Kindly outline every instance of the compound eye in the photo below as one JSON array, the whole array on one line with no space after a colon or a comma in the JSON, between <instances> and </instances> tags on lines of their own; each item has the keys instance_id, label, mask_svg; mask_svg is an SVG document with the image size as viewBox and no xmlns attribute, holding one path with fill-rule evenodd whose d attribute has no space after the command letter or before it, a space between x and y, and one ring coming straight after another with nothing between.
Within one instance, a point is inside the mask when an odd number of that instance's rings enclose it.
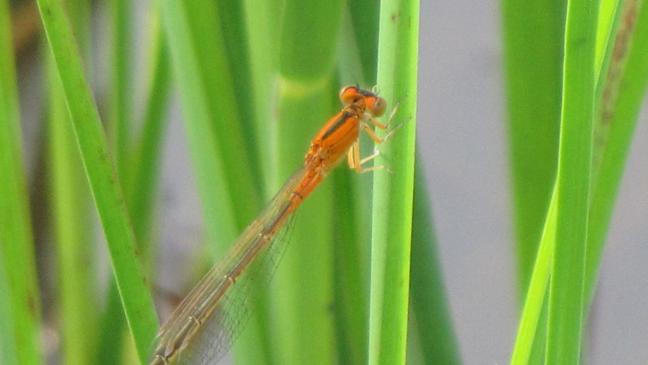
<instances>
[{"instance_id":1,"label":"compound eye","mask_svg":"<svg viewBox=\"0 0 648 365\"><path fill-rule=\"evenodd\" d=\"M383 115L385 111L386 107L386 102L383 98L379 97L375 96L377 97L369 98L369 99L367 103L367 108L372 115L376 117L379 117Z\"/></svg>"},{"instance_id":2,"label":"compound eye","mask_svg":"<svg viewBox=\"0 0 648 365\"><path fill-rule=\"evenodd\" d=\"M341 102L345 105L349 105L358 100L362 96L360 93L358 88L354 86L347 86L343 88L342 88L339 95Z\"/></svg>"}]
</instances>

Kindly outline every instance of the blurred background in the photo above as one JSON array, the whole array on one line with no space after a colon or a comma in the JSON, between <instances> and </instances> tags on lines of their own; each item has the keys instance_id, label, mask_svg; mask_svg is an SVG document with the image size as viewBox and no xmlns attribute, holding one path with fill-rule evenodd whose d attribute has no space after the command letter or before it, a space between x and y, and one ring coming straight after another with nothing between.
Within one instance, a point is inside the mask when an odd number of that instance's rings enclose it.
<instances>
[{"instance_id":1,"label":"blurred background","mask_svg":"<svg viewBox=\"0 0 648 365\"><path fill-rule=\"evenodd\" d=\"M503 364L508 362L516 330L519 302L517 290L512 221L512 204L507 132L502 41L499 1L421 1L421 11L418 116L418 144L430 195L445 283L462 358L466 364ZM648 361L648 338L644 335L648 324L648 185L648 108L644 107L635 135L612 222L600 274L600 281L586 333L587 363L597 365L618 363L639 364ZM173 91L161 173L159 231L162 247L158 253L159 267L189 267L196 257L204 232L200 204L191 167L177 94ZM18 65L21 110L25 152L37 216L41 176L39 161L42 132L43 99L41 54L37 42L32 41L20 52ZM144 53L145 2L138 2L133 22L135 30L132 63L141 66ZM170 292L187 285L185 276L171 270L160 270L157 283ZM104 53L108 35L98 32L92 42L97 46L95 60L97 70L106 69L108 60ZM97 29L104 29L106 8L102 2L97 2L93 14ZM93 75L99 102L107 81L104 73L97 72ZM39 259L47 264L49 247L45 242L39 242ZM26 30L31 22L38 28L38 19L25 14ZM43 296L44 310L47 311L48 297Z\"/></svg>"}]
</instances>

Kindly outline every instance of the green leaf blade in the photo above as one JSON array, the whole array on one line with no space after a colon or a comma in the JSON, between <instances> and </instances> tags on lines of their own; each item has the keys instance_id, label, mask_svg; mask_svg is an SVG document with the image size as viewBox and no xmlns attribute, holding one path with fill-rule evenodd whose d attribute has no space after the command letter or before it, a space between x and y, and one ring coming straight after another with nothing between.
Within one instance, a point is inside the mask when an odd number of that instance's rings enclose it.
<instances>
[{"instance_id":1,"label":"green leaf blade","mask_svg":"<svg viewBox=\"0 0 648 365\"><path fill-rule=\"evenodd\" d=\"M584 305L583 296L587 231L588 225L590 179L595 93L595 79L594 60L598 2L589 0L570 0L567 5L567 18L566 23L560 146L557 184L558 196L556 239L550 287L546 364L578 364L580 360Z\"/></svg>"},{"instance_id":2,"label":"green leaf blade","mask_svg":"<svg viewBox=\"0 0 648 365\"><path fill-rule=\"evenodd\" d=\"M38 1L41 17L62 84L64 93L87 176L108 244L114 275L118 285L123 306L136 346L140 361L145 362L149 355L150 345L157 329L157 317L138 257L135 239L129 220L121 188L112 165L105 136L101 128L101 122L89 87L87 83L77 47L63 9L60 4L52 0Z\"/></svg>"}]
</instances>

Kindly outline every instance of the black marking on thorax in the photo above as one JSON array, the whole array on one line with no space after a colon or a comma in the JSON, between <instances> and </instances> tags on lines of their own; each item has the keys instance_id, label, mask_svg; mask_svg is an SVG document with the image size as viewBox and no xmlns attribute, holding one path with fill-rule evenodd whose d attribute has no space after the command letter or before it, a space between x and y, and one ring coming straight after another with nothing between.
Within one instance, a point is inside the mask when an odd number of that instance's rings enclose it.
<instances>
[{"instance_id":1,"label":"black marking on thorax","mask_svg":"<svg viewBox=\"0 0 648 365\"><path fill-rule=\"evenodd\" d=\"M330 128L322 135L322 140L326 139L331 135L345 123L349 117L353 115L353 113L346 110L344 110L340 115L340 116Z\"/></svg>"}]
</instances>

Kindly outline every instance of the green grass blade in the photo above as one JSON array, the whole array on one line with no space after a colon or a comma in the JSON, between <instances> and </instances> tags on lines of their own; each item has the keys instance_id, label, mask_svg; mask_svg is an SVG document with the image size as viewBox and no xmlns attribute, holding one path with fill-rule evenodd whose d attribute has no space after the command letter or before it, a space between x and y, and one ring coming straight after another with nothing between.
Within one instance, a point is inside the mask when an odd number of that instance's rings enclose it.
<instances>
[{"instance_id":1,"label":"green grass blade","mask_svg":"<svg viewBox=\"0 0 648 365\"><path fill-rule=\"evenodd\" d=\"M246 87L235 82L234 75L244 71L239 68L230 68L230 57L227 46L244 31L225 32L221 11L229 9L206 1L186 3L162 0L163 22L169 43L172 65L179 89L198 187L204 210L204 219L207 225L211 252L222 253L234 240L239 232L258 212L262 203L261 186L252 162L257 150L250 138L251 121L242 122L240 108L245 105L240 103L236 87ZM254 313L249 327L235 347L235 357L245 363L260 364L259 358L266 355L264 348L267 341L258 327L260 317L265 313L262 309Z\"/></svg>"},{"instance_id":2,"label":"green grass blade","mask_svg":"<svg viewBox=\"0 0 648 365\"><path fill-rule=\"evenodd\" d=\"M46 70L49 100L48 121L48 144L50 161L49 168L53 231L57 249L59 284L59 309L61 332L61 350L63 363L73 365L84 365L89 363L94 353L97 336L97 310L98 304L95 278L96 274L94 266L87 263L93 260L94 250L92 229L95 217L91 211L91 197L74 137L74 133L67 109L60 80L52 57L44 42L43 54L47 56ZM89 4L84 1L66 1L66 8L74 20L73 25L77 34L89 34ZM88 48L89 36L79 41L83 50Z\"/></svg>"},{"instance_id":3,"label":"green grass blade","mask_svg":"<svg viewBox=\"0 0 648 365\"><path fill-rule=\"evenodd\" d=\"M0 269L6 281L6 290L1 296L6 303L2 305L9 315L6 326L12 325L8 332L0 337L0 349L7 349L7 358L15 356L14 361L7 364L21 364L32 365L41 363L39 344L40 301L38 292L31 223L29 215L28 198L25 175L22 164L22 155L20 121L13 50L10 27L9 5L5 0L0 0L0 45L0 92L0 170L3 176L0 181Z\"/></svg>"},{"instance_id":4,"label":"green grass blade","mask_svg":"<svg viewBox=\"0 0 648 365\"><path fill-rule=\"evenodd\" d=\"M108 289L105 304L105 308L102 313L99 326L100 330L100 335L98 348L94 359L94 364L99 365L109 363L120 363L124 355L124 316L121 301L119 297L119 290L113 281Z\"/></svg>"},{"instance_id":5,"label":"green grass blade","mask_svg":"<svg viewBox=\"0 0 648 365\"><path fill-rule=\"evenodd\" d=\"M376 164L386 164L393 170L393 174L375 174L372 225L372 248L369 339L369 364L404 364L406 355L408 306L409 293L410 249L412 218L412 204L414 180L416 93L419 12L417 0L394 0L381 3L378 70L378 84L382 94L390 103L399 103L398 112L395 116L395 123L403 122L405 126L382 149L383 155Z\"/></svg>"},{"instance_id":6,"label":"green grass blade","mask_svg":"<svg viewBox=\"0 0 648 365\"><path fill-rule=\"evenodd\" d=\"M129 221L123 196L110 159L105 136L101 128L101 122L91 93L85 78L77 47L63 9L55 0L42 0L38 2L42 20L62 85L86 172L106 238L111 257L114 276L118 285L123 306L136 346L140 361L146 361L152 339L157 329L157 318L151 297L137 255L135 238Z\"/></svg>"},{"instance_id":7,"label":"green grass blade","mask_svg":"<svg viewBox=\"0 0 648 365\"><path fill-rule=\"evenodd\" d=\"M588 252L586 266L586 300L590 303L594 290L604 244L618 189L623 173L625 163L640 110L645 98L648 87L648 6L645 1L636 3L633 11L628 15L636 20L636 27L629 37L631 39L629 51L619 85L618 94L609 110L614 111L609 115L603 115L599 123L610 125L605 149L602 153L600 163L595 173L595 184L592 190L590 225L590 229L588 233Z\"/></svg>"},{"instance_id":8,"label":"green grass blade","mask_svg":"<svg viewBox=\"0 0 648 365\"><path fill-rule=\"evenodd\" d=\"M96 284L91 279L95 274L92 265L86 264L92 260L93 248L91 243L92 232L86 228L91 227L90 196L78 152L56 68L50 56L47 70L49 81L49 140L51 163L50 173L55 237L58 244L58 254L60 286L62 339L62 351L65 364L88 364L95 344L96 322L95 310L98 306L96 299Z\"/></svg>"},{"instance_id":9,"label":"green grass blade","mask_svg":"<svg viewBox=\"0 0 648 365\"><path fill-rule=\"evenodd\" d=\"M536 254L544 220L554 182L557 162L560 102L561 64L564 2L555 0L534 1L514 0L504 0L502 4L505 53L506 84L508 109L508 125L512 178L519 292L522 299L527 287Z\"/></svg>"},{"instance_id":10,"label":"green grass blade","mask_svg":"<svg viewBox=\"0 0 648 365\"><path fill-rule=\"evenodd\" d=\"M238 232L258 212L260 195L248 163L254 154L244 147L249 142L243 142L243 133L236 107L233 81L228 69L224 43L218 21L218 10L215 5L204 1L193 3L184 3L168 0L162 0L162 17L168 41L175 78L178 84L198 187L202 199L205 219L213 252L222 252L235 239Z\"/></svg>"},{"instance_id":11,"label":"green grass blade","mask_svg":"<svg viewBox=\"0 0 648 365\"><path fill-rule=\"evenodd\" d=\"M90 280L95 274L92 265L87 264L92 258L91 232L86 228L91 226L88 202L90 198L74 138L60 86L50 86L51 101L50 106L50 146L53 207L55 231L58 249L61 307L61 316L63 355L65 364L88 364L94 347L96 331L96 309L98 305L95 292L96 284ZM60 84L57 74L53 74L50 80Z\"/></svg>"},{"instance_id":12,"label":"green grass blade","mask_svg":"<svg viewBox=\"0 0 648 365\"><path fill-rule=\"evenodd\" d=\"M352 26L349 33L345 33L345 37L352 37L357 48L360 61L363 71L363 75L355 75L356 79L349 82L363 82L367 85L374 85L376 81L378 42L378 32L369 30L378 29L379 25L380 3L376 0L360 0L347 2L347 6L350 15Z\"/></svg>"},{"instance_id":13,"label":"green grass blade","mask_svg":"<svg viewBox=\"0 0 648 365\"><path fill-rule=\"evenodd\" d=\"M606 123L614 112L614 108L619 89L621 78L623 74L629 45L628 38L632 36L635 22L628 20L636 18L638 0L627 1L620 0L617 7L613 13L609 25L604 24L608 33L600 31L597 37L597 51L601 43L605 43L605 51L597 61L600 66L597 70L596 99L598 103L596 112L597 120L594 131L594 146L592 164L595 177L600 164L602 155L605 150L610 128L610 124ZM602 10L609 7L601 5ZM632 18L628 18L628 14L632 14ZM610 18L602 15L601 18ZM599 24L606 23L600 20Z\"/></svg>"},{"instance_id":14,"label":"green grass blade","mask_svg":"<svg viewBox=\"0 0 648 365\"><path fill-rule=\"evenodd\" d=\"M426 183L419 158L416 163L413 209L411 267L411 303L410 314L416 321L416 335L420 344L424 364L440 364L453 365L462 363L460 357L456 336L453 329L451 314L443 282L442 268L437 250L437 241L433 231L432 218Z\"/></svg>"},{"instance_id":15,"label":"green grass blade","mask_svg":"<svg viewBox=\"0 0 648 365\"><path fill-rule=\"evenodd\" d=\"M132 79L132 71L130 65L132 52L129 48L131 33L131 10L128 6L132 4L129 0L109 0L110 12L110 32L111 38L110 61L110 117L111 135L113 147L113 153L120 179L124 179L128 160L127 154L129 142L128 140L131 121L131 102L133 91L131 83Z\"/></svg>"},{"instance_id":16,"label":"green grass blade","mask_svg":"<svg viewBox=\"0 0 648 365\"><path fill-rule=\"evenodd\" d=\"M241 86L232 88L237 109L237 113L240 126L246 146L250 152L250 161L252 165L248 168L255 174L260 171L257 158L259 157L257 144L252 142L257 135L256 131L257 123L253 105L257 104L255 91L252 85L252 74L248 42L249 38L248 31L245 26L244 4L240 1L217 1L220 25L223 36L225 52L230 70L233 83ZM255 176L255 181L259 179Z\"/></svg>"},{"instance_id":17,"label":"green grass blade","mask_svg":"<svg viewBox=\"0 0 648 365\"><path fill-rule=\"evenodd\" d=\"M154 210L154 200L157 190L159 166L163 136L167 122L165 115L170 84L170 68L168 51L160 24L159 7L156 3L153 12L151 31L149 70L151 70L142 121L142 129L131 147L134 156L128 159L127 191L129 210L131 212L133 229L146 267L146 271L151 272L153 251L151 245L151 228ZM101 338L95 361L98 364L118 362L122 358L124 320L116 286L113 281L108 291L108 298L101 322Z\"/></svg>"},{"instance_id":18,"label":"green grass blade","mask_svg":"<svg viewBox=\"0 0 648 365\"><path fill-rule=\"evenodd\" d=\"M502 4L508 119L508 129L514 210L514 226L516 242L517 276L520 299L524 299L535 262L551 191L554 183L557 160L560 105L560 95L557 91L560 86L564 2L552 0L529 2L514 0L504 0ZM536 357L526 358L524 363L540 364L544 362L544 336L538 336L534 345ZM539 329L544 333L544 325ZM516 344L516 352L520 349Z\"/></svg>"},{"instance_id":19,"label":"green grass blade","mask_svg":"<svg viewBox=\"0 0 648 365\"><path fill-rule=\"evenodd\" d=\"M258 160L262 166L262 175L266 181L274 175L273 169L278 165L277 156L274 152L276 148L276 139L272 134L273 129L271 121L275 120L274 107L279 48L279 30L272 21L281 17L281 0L266 1L244 0L244 6L245 20L248 37L248 51L251 74L251 88L254 92L253 101L254 119L256 123L253 130L257 133L254 139L257 145ZM263 184L265 201L274 194L271 184Z\"/></svg>"},{"instance_id":20,"label":"green grass blade","mask_svg":"<svg viewBox=\"0 0 648 365\"><path fill-rule=\"evenodd\" d=\"M614 15L619 19L637 19L637 29L621 29L615 37L609 37L614 42L607 46L607 54L603 56L609 60L614 53L621 64L615 66L620 80L603 81L599 82L597 95L603 98L598 108L598 117L597 134L601 133L601 125L609 125L608 136L603 139L596 138L594 157L599 153L601 157L593 160L593 181L587 241L587 250L585 299L591 301L604 241L628 150L648 81L648 61L645 50L648 49L648 32L648 12L644 6L638 16L638 3L625 2L626 10ZM547 223L540 246L540 256L537 258L522 317L511 364L525 364L535 327L537 326L544 289L549 274L547 269L553 254L553 239L546 240L554 235L547 232L556 229ZM548 222L555 222L556 196L553 196L549 213ZM606 102L604 89L609 87L619 87L618 95L613 92L607 94L617 96ZM625 63L624 51L615 51L617 42L623 47L630 46L630 52ZM615 23L630 25L635 23L615 19ZM603 70L599 79L604 80L610 71ZM601 64L605 67L610 63L604 60ZM633 42L626 42L630 37ZM606 117L611 119L603 121Z\"/></svg>"},{"instance_id":21,"label":"green grass blade","mask_svg":"<svg viewBox=\"0 0 648 365\"><path fill-rule=\"evenodd\" d=\"M554 189L551 199L543 230L529 283L525 301L518 327L517 335L514 346L510 364L513 365L525 365L529 363L530 359L539 360L531 357L534 352L534 343L535 337L539 329L541 314L542 313L549 281L549 277L556 240L556 231L558 198L557 191ZM539 356L539 358L544 358L544 356Z\"/></svg>"},{"instance_id":22,"label":"green grass blade","mask_svg":"<svg viewBox=\"0 0 648 365\"><path fill-rule=\"evenodd\" d=\"M561 121L561 128L557 185L558 194L556 240L550 285L546 364L579 364L581 341L584 306L583 296L588 216L595 94L594 90L595 76L594 63L598 2L587 0L570 0L567 4Z\"/></svg>"},{"instance_id":23,"label":"green grass blade","mask_svg":"<svg viewBox=\"0 0 648 365\"><path fill-rule=\"evenodd\" d=\"M236 78L245 71L231 64L228 53L228 45L237 40L233 36L240 37L244 30L226 32L222 28L226 26L225 17L233 15L229 13L221 13L221 9L210 1L204 0L187 3L186 8L190 28L196 48L196 55L200 66L198 70L187 69L184 73L201 71L202 81L208 96L208 104L212 126L216 139L219 158L222 160L229 193L230 205L235 208L235 215L238 231L242 230L257 214L262 204L260 197L261 185L255 167L256 147L253 141L245 138L253 135L248 129L247 124L253 124L243 120L244 115L239 114L239 108L245 105L246 100L240 101L236 99L240 94L235 90L241 86ZM178 73L177 78L184 76ZM233 241L227 241L228 245Z\"/></svg>"},{"instance_id":24,"label":"green grass blade","mask_svg":"<svg viewBox=\"0 0 648 365\"><path fill-rule=\"evenodd\" d=\"M610 1L600 1L599 6L598 21L596 43L596 63L595 68L596 72L600 74L601 71L606 70L606 66L607 61L611 55L606 48L615 43L612 41L616 32L619 9L623 9L623 4L626 0L614 0Z\"/></svg>"},{"instance_id":25,"label":"green grass blade","mask_svg":"<svg viewBox=\"0 0 648 365\"><path fill-rule=\"evenodd\" d=\"M257 120L259 110L255 108L258 103L257 98L259 94L252 82L254 76L259 77L259 73L254 73L251 69L252 62L249 56L253 53L250 43L252 30L247 29L245 9L247 5L241 2L217 1L219 18L218 25L222 34L228 67L231 74L232 89L236 105L236 114L231 117L238 117L237 124L242 133L245 153L249 158L247 169L251 172L251 176L254 182L263 181L259 161L263 161L260 154L269 138L257 131L259 124ZM241 336L234 345L233 352L237 364L248 364L261 365L269 359L269 334L267 330L267 312L266 303L262 300L257 300L249 322ZM265 1L263 3L255 2L254 7L260 10L252 10L255 15L264 14L270 19L276 19L263 11L268 11L273 2ZM254 291L260 293L259 298L263 298L266 288L255 283ZM263 202L261 190L258 190L256 205ZM230 128L231 121L222 121L219 126ZM276 54L277 50L263 54L264 58L271 60L270 54ZM228 153L222 157L231 159L236 154ZM270 30L265 31L266 41L270 40ZM270 44L265 44L263 50L268 51ZM258 189L262 189L260 183L253 186ZM263 27L263 23L257 26ZM263 95L268 99L269 95Z\"/></svg>"},{"instance_id":26,"label":"green grass blade","mask_svg":"<svg viewBox=\"0 0 648 365\"><path fill-rule=\"evenodd\" d=\"M276 135L272 134L275 117L275 86L278 63L278 44L279 32L273 21L280 18L282 1L265 1L245 0L244 5L245 23L248 38L246 43L250 69L250 83L248 87L242 88L252 92L253 105L250 105L255 123L251 129L257 133L251 140L255 141L257 155L255 160L260 161L262 167L261 174L266 182L262 187L264 200L268 200L274 193L272 184L267 182L274 174L274 169L277 165L276 144ZM271 343L272 333L269 328L269 302L266 297L267 289L256 286L255 290L261 293L260 299L256 304L256 311L248 327L234 347L235 360L237 364L252 364L256 365L271 364Z\"/></svg>"},{"instance_id":27,"label":"green grass blade","mask_svg":"<svg viewBox=\"0 0 648 365\"><path fill-rule=\"evenodd\" d=\"M154 20L151 43L151 58L149 62L151 73L144 112L142 118L143 127L133 148L135 152L130 164L131 180L128 185L129 206L132 213L134 231L139 243L143 246L144 257L151 260L150 244L151 226L154 209L154 198L157 191L158 178L164 133L167 125L166 115L170 85L170 62L165 38L159 20L159 12Z\"/></svg>"},{"instance_id":28,"label":"green grass blade","mask_svg":"<svg viewBox=\"0 0 648 365\"><path fill-rule=\"evenodd\" d=\"M341 85L362 85L366 87L371 85L365 81L370 76L375 81L375 71L372 75L367 75L369 69L362 64L360 50L360 46L357 42L356 37L347 35L355 33L355 28L349 7L349 2L343 12L342 18L341 33L344 35L339 37L338 46L338 76ZM374 27L376 34L378 28ZM374 63L376 58L374 54Z\"/></svg>"}]
</instances>

